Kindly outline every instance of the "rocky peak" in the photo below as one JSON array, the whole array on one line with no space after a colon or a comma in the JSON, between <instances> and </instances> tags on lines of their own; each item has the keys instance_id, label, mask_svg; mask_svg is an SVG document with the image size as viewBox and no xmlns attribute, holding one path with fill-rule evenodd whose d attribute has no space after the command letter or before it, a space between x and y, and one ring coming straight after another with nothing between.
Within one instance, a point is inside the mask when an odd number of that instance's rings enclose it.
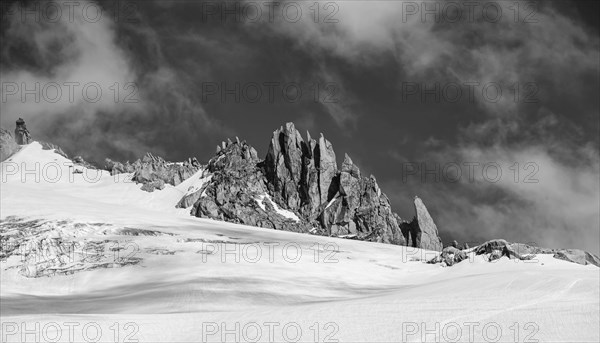
<instances>
[{"instance_id":1,"label":"rocky peak","mask_svg":"<svg viewBox=\"0 0 600 343\"><path fill-rule=\"evenodd\" d=\"M21 118L19 118L16 122L15 135L15 139L16 143L20 145L24 145L28 144L33 141L31 136L26 126L25 121Z\"/></svg>"},{"instance_id":2,"label":"rocky peak","mask_svg":"<svg viewBox=\"0 0 600 343\"><path fill-rule=\"evenodd\" d=\"M355 165L350 157L346 154L343 162L341 171L347 173L351 176L355 178L360 178L361 176L359 168Z\"/></svg>"},{"instance_id":3,"label":"rocky peak","mask_svg":"<svg viewBox=\"0 0 600 343\"><path fill-rule=\"evenodd\" d=\"M191 209L191 214L199 217L223 220L248 225L274 229L301 232L308 232L312 227L306 222L301 220L281 202L273 199L273 193L269 190L267 178L265 174L265 162L258 159L256 150L243 141L236 140L235 142L228 140L217 147L216 155L209 161L208 168L210 175L210 182L187 198L196 200ZM284 154L272 155L272 160L277 160L285 167ZM278 146L277 150L281 151L278 134L272 143ZM291 140L282 137L283 144L292 147ZM282 168L280 172L287 171L286 177L292 177L288 169ZM184 203L180 202L180 207L189 204L189 200ZM269 185L273 188L274 184Z\"/></svg>"},{"instance_id":4,"label":"rocky peak","mask_svg":"<svg viewBox=\"0 0 600 343\"><path fill-rule=\"evenodd\" d=\"M235 143L228 139L227 142L223 141L222 144L217 146L216 154L208 163L208 170L213 173L220 170L233 170L238 169L243 166L250 167L254 167L260 161L258 157L257 152L253 147L249 145L244 141L241 142L237 137Z\"/></svg>"},{"instance_id":5,"label":"rocky peak","mask_svg":"<svg viewBox=\"0 0 600 343\"><path fill-rule=\"evenodd\" d=\"M293 123L288 123L283 127L277 129L273 133L264 163L265 174L273 192L289 207L297 208L311 201L306 198L307 194L301 191L299 186L306 182L304 164L311 163L312 155L312 150L302 138L300 134L296 129Z\"/></svg>"},{"instance_id":6,"label":"rocky peak","mask_svg":"<svg viewBox=\"0 0 600 343\"><path fill-rule=\"evenodd\" d=\"M308 132L306 142L296 129L293 123L287 123L286 125L274 131L271 140L264 164L265 174L273 192L287 207L299 209L308 216L314 218L318 214L320 207L326 205L335 194L336 188L331 189L332 182L338 173L335 154L331 143L321 135L318 141L313 140Z\"/></svg>"},{"instance_id":7,"label":"rocky peak","mask_svg":"<svg viewBox=\"0 0 600 343\"><path fill-rule=\"evenodd\" d=\"M430 250L441 251L443 246L440 238L439 237L437 227L422 200L417 196L414 197L415 216L410 223L403 221L399 223L403 235L409 246Z\"/></svg>"},{"instance_id":8,"label":"rocky peak","mask_svg":"<svg viewBox=\"0 0 600 343\"><path fill-rule=\"evenodd\" d=\"M359 169L346 154L341 171L337 166L333 145L321 134L318 140L313 139L308 131L305 140L292 123L288 123L273 132L265 160L257 161L254 150L243 143L227 141L217 147L217 154L209 163L209 170L214 173L211 183L204 191L205 196L199 198L191 213L200 217L221 218L225 220L272 228L306 232L310 229L312 233L397 244L406 244L393 214L388 198L381 191L374 177L362 177ZM299 218L293 225L281 218L281 210L293 214ZM272 204L258 205L256 199L272 198Z\"/></svg>"},{"instance_id":9,"label":"rocky peak","mask_svg":"<svg viewBox=\"0 0 600 343\"><path fill-rule=\"evenodd\" d=\"M20 117L16 122L16 126L14 132L14 138L8 130L0 128L0 161L6 160L20 149L19 145L24 145L28 144L32 142L32 138L26 126L25 121Z\"/></svg>"}]
</instances>

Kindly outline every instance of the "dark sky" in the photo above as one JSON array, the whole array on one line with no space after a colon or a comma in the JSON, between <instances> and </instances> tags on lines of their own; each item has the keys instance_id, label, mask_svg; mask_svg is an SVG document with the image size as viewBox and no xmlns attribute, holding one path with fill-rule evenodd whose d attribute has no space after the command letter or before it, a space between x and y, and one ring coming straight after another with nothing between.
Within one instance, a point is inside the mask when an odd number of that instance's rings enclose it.
<instances>
[{"instance_id":1,"label":"dark sky","mask_svg":"<svg viewBox=\"0 0 600 343\"><path fill-rule=\"evenodd\" d=\"M3 3L1 63L3 90L1 125L8 128L21 115L36 138L60 144L68 153L101 163L105 157L130 161L149 151L174 161L194 156L207 162L219 141L239 135L265 155L272 131L288 121L316 137L321 131L333 144L340 162L347 152L366 174L374 174L401 217L412 218L412 197L419 194L428 206L444 238L474 242L499 237L553 247L585 248L598 254L600 237L599 132L599 65L598 2L538 1L533 8L527 2L485 1L470 10L466 2L449 2L356 1L320 2L318 16L313 1L278 2L271 18L263 2L135 1L108 1L99 3L80 2L71 19L64 3L59 12L45 3ZM80 90L93 82L103 91L97 103L84 99ZM34 89L39 82L41 98L36 102L33 94L22 100L23 88ZM67 82L78 82L74 98L69 100ZM54 82L59 85L63 95L55 96ZM421 15L431 8L439 17ZM95 20L97 8L103 8L102 16ZM257 89L263 94L253 102ZM221 89L232 90L222 97ZM496 181L496 170L503 172ZM9 86L18 85L16 93Z\"/></svg>"}]
</instances>

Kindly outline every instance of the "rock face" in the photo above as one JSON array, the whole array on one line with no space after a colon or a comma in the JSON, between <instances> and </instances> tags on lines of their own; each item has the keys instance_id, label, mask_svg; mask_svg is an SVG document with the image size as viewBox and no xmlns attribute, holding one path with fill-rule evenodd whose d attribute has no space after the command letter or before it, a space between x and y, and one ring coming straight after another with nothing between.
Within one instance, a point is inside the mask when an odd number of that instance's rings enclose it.
<instances>
[{"instance_id":1,"label":"rock face","mask_svg":"<svg viewBox=\"0 0 600 343\"><path fill-rule=\"evenodd\" d=\"M207 171L211 176L211 182L197 192L198 201L193 205L192 212L194 216L221 220L248 225L281 230L300 232L307 232L312 228L308 223L300 221L296 214L285 212L276 204L272 201L268 191L267 180L261 167L262 161L258 158L256 150L244 142L234 142L228 141L217 148L217 155L209 161Z\"/></svg>"},{"instance_id":2,"label":"rock face","mask_svg":"<svg viewBox=\"0 0 600 343\"><path fill-rule=\"evenodd\" d=\"M372 241L397 244L404 244L404 240L392 213L388 198L380 190L374 177L362 177L359 169L346 154L341 170L338 170L335 152L331 143L321 134L318 140L313 139L308 132L305 141L292 123L288 123L283 127L277 130L273 134L264 165L268 188L273 194L273 198L291 210L299 213L305 221L314 224L317 233L332 236L343 236Z\"/></svg>"},{"instance_id":3,"label":"rock face","mask_svg":"<svg viewBox=\"0 0 600 343\"><path fill-rule=\"evenodd\" d=\"M9 131L2 128L0 128L0 161L4 161L17 152L21 148L17 144L15 140Z\"/></svg>"},{"instance_id":4,"label":"rock face","mask_svg":"<svg viewBox=\"0 0 600 343\"><path fill-rule=\"evenodd\" d=\"M225 142L217 147L217 155L209 162L208 171L213 174L210 184L203 190L192 210L193 215L270 228L332 236L336 236L401 245L406 243L393 213L387 196L381 192L374 176L362 177L359 169L346 154L341 170L337 167L336 155L332 145L322 134L318 140L312 139L309 133L303 138L292 122L273 132L267 154L263 162L258 158L255 150L244 142Z\"/></svg>"},{"instance_id":5,"label":"rock face","mask_svg":"<svg viewBox=\"0 0 600 343\"><path fill-rule=\"evenodd\" d=\"M323 211L320 218L323 227L328 228L330 235L336 236L343 235L355 235L359 239L401 245L406 244L394 215L388 198L380 189L374 176L366 177L361 177L360 171L347 154L340 172L334 176L330 188L336 192Z\"/></svg>"},{"instance_id":6,"label":"rock face","mask_svg":"<svg viewBox=\"0 0 600 343\"><path fill-rule=\"evenodd\" d=\"M159 157L147 153L141 160L139 159L131 164L127 161L125 164L107 159L105 161L105 169L111 172L111 175L123 173L133 173L132 181L143 184L142 189L151 193L154 189L162 190L167 183L175 186L179 184L184 180L190 177L200 169L201 165L195 158L190 158L182 163L170 163Z\"/></svg>"},{"instance_id":7,"label":"rock face","mask_svg":"<svg viewBox=\"0 0 600 343\"><path fill-rule=\"evenodd\" d=\"M20 118L16 121L15 136L15 140L17 144L22 145L29 144L32 140L31 136L27 128L26 129L25 121L21 118Z\"/></svg>"},{"instance_id":8,"label":"rock face","mask_svg":"<svg viewBox=\"0 0 600 343\"><path fill-rule=\"evenodd\" d=\"M264 163L264 169L270 191L275 195L275 199L281 201L289 208L298 210L310 220L314 220L320 213L319 209L327 203L334 192L330 187L337 171L336 158L331 143L321 136L318 142L311 138L308 132L306 142L295 128L293 123L288 123L283 127L274 131Z\"/></svg>"},{"instance_id":9,"label":"rock face","mask_svg":"<svg viewBox=\"0 0 600 343\"><path fill-rule=\"evenodd\" d=\"M443 246L440 238L439 237L437 227L423 202L419 197L415 197L414 201L415 211L416 215L411 222L400 222L399 224L404 238L409 246L430 250L441 251Z\"/></svg>"}]
</instances>

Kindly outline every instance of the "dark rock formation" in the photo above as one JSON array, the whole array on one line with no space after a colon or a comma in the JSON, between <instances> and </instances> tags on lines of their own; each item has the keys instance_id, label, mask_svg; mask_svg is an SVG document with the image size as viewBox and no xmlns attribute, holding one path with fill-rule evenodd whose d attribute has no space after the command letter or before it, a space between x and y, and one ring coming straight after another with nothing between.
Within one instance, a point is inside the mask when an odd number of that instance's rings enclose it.
<instances>
[{"instance_id":1,"label":"dark rock formation","mask_svg":"<svg viewBox=\"0 0 600 343\"><path fill-rule=\"evenodd\" d=\"M439 237L437 227L423 202L419 197L415 197L414 201L415 211L415 216L411 222L399 221L400 228L408 246L430 250L441 251L443 246L440 238Z\"/></svg>"},{"instance_id":2,"label":"dark rock formation","mask_svg":"<svg viewBox=\"0 0 600 343\"><path fill-rule=\"evenodd\" d=\"M20 149L15 140L9 131L2 128L0 128L0 162L6 160Z\"/></svg>"},{"instance_id":3,"label":"dark rock formation","mask_svg":"<svg viewBox=\"0 0 600 343\"><path fill-rule=\"evenodd\" d=\"M533 247L518 243L510 243L502 239L497 239L488 241L477 247L473 250L476 255L486 255L489 261L491 262L505 256L511 259L530 260L534 258L536 253L545 253L544 249ZM432 264L439 263L449 266L451 266L468 258L467 253L452 246L450 246L443 249L441 254L427 262Z\"/></svg>"},{"instance_id":4,"label":"dark rock formation","mask_svg":"<svg viewBox=\"0 0 600 343\"><path fill-rule=\"evenodd\" d=\"M207 171L213 175L209 184L196 192L198 199L194 205L191 212L194 216L221 220L248 225L281 230L300 232L308 232L312 227L309 223L288 218L275 209L278 205L272 203L269 195L266 178L260 165L262 161L258 159L256 150L244 142L225 142L217 148L217 155L209 161Z\"/></svg>"},{"instance_id":5,"label":"dark rock formation","mask_svg":"<svg viewBox=\"0 0 600 343\"><path fill-rule=\"evenodd\" d=\"M111 175L123 173L133 173L132 181L143 184L142 190L151 192L157 189L162 190L167 183L175 186L179 184L184 180L190 177L200 169L201 165L195 158L191 158L181 163L170 163L159 157L154 156L148 152L143 159L139 159L133 163L126 162L125 164L107 159L105 161L105 169L111 172Z\"/></svg>"},{"instance_id":6,"label":"dark rock formation","mask_svg":"<svg viewBox=\"0 0 600 343\"><path fill-rule=\"evenodd\" d=\"M362 177L359 169L346 154L341 170L338 170L335 152L331 143L321 134L319 140L313 140L308 132L305 141L292 123L288 123L283 127L277 130L273 134L264 165L268 188L273 194L273 199L289 209L300 214L307 223L317 221L316 231L321 234L404 245L404 240L392 212L388 198L380 190L374 177Z\"/></svg>"},{"instance_id":7,"label":"dark rock formation","mask_svg":"<svg viewBox=\"0 0 600 343\"><path fill-rule=\"evenodd\" d=\"M32 140L31 136L27 128L26 127L25 121L21 118L19 118L16 122L15 135L15 139L16 143L20 145L24 145L29 144Z\"/></svg>"},{"instance_id":8,"label":"dark rock formation","mask_svg":"<svg viewBox=\"0 0 600 343\"><path fill-rule=\"evenodd\" d=\"M269 189L274 195L276 200L280 200L286 207L297 210L311 220L315 219L320 213L319 209L330 200L330 186L337 170L335 156L331 144L322 135L317 143L307 132L307 141L303 140L300 134L295 128L293 123L287 123L285 127L276 130L273 134L264 163L264 168L268 183Z\"/></svg>"},{"instance_id":9,"label":"dark rock formation","mask_svg":"<svg viewBox=\"0 0 600 343\"><path fill-rule=\"evenodd\" d=\"M13 137L9 131L4 129L0 129L0 161L6 160L20 149L19 145L24 145L28 144L32 142L32 138L27 128L23 119L19 118L16 122L16 127L14 131L15 136Z\"/></svg>"},{"instance_id":10,"label":"dark rock formation","mask_svg":"<svg viewBox=\"0 0 600 343\"><path fill-rule=\"evenodd\" d=\"M368 178L360 176L360 172L347 155L341 171L332 182L337 192L329 204L325 207L320 218L323 227L328 228L331 236L349 235L356 235L359 239L387 243L402 245L406 243L391 208L389 200L381 191L374 176Z\"/></svg>"},{"instance_id":11,"label":"dark rock formation","mask_svg":"<svg viewBox=\"0 0 600 343\"><path fill-rule=\"evenodd\" d=\"M176 206L178 208L188 208L194 205L200 198L208 185L207 181L212 177L208 170L204 170L201 176L201 179L206 179L202 186L198 186L194 185L194 187L189 189L187 193L182 197Z\"/></svg>"},{"instance_id":12,"label":"dark rock formation","mask_svg":"<svg viewBox=\"0 0 600 343\"><path fill-rule=\"evenodd\" d=\"M497 260L503 257L508 257L509 259L532 260L538 254L553 254L553 258L561 259L566 261L583 265L591 264L600 267L600 258L588 252L575 249L551 249L538 247L520 243L510 243L503 239L495 239L486 242L472 249L475 255L485 255L490 262ZM451 246L443 249L442 253L427 263L441 263L450 266L467 258L467 254L463 251Z\"/></svg>"},{"instance_id":13,"label":"dark rock formation","mask_svg":"<svg viewBox=\"0 0 600 343\"><path fill-rule=\"evenodd\" d=\"M305 141L292 123L288 123L274 132L264 161L259 160L254 149L244 143L230 141L217 147L217 154L209 163L208 172L213 173L210 185L199 191L205 196L193 195L198 199L192 210L193 215L264 227L332 236L338 236L385 243L406 244L386 195L382 193L374 176L363 177L358 168L346 154L341 170L337 168L336 155L331 143L322 135L316 141L307 133ZM281 211L288 211L296 216L298 220L291 220L281 215ZM185 201L178 206L188 205L190 196Z\"/></svg>"},{"instance_id":14,"label":"dark rock formation","mask_svg":"<svg viewBox=\"0 0 600 343\"><path fill-rule=\"evenodd\" d=\"M120 174L125 173L133 173L135 172L135 168L131 163L127 162L124 164L120 162L114 161L108 158L105 159L105 164L104 169L108 170L111 174L112 175Z\"/></svg>"},{"instance_id":15,"label":"dark rock formation","mask_svg":"<svg viewBox=\"0 0 600 343\"><path fill-rule=\"evenodd\" d=\"M451 266L464 260L468 258L467 253L455 247L451 246L443 249L441 254L427 262L433 264L440 263L447 266Z\"/></svg>"}]
</instances>

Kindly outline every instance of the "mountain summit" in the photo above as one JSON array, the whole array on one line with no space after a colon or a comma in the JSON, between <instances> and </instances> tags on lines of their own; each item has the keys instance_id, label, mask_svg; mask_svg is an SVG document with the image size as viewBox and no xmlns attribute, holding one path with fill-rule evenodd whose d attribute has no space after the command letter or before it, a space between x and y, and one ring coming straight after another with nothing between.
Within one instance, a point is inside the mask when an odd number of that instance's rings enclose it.
<instances>
[{"instance_id":1,"label":"mountain summit","mask_svg":"<svg viewBox=\"0 0 600 343\"><path fill-rule=\"evenodd\" d=\"M463 260L470 253L485 254L490 261L504 256L526 260L537 254L552 254L555 258L586 265L600 265L600 259L594 255L577 249L547 249L499 240L487 242L473 250L463 245L460 250L457 242L445 248L439 236L437 225L420 197L414 196L415 215L410 222L402 219L392 210L389 199L382 191L373 175L364 176L348 154L339 168L333 146L321 133L319 139L313 139L308 131L305 140L291 122L273 132L265 159L259 158L256 150L245 141L227 139L218 146L215 154L205 166L192 157L183 162L170 162L149 153L133 163L121 163L106 159L105 170L96 168L78 156L71 160L60 148L50 143L38 142L30 143L31 136L23 120L19 119L15 132L18 138L13 138L9 131L2 129L0 137L3 163L3 179L10 188L22 193L21 186L36 192L41 189L54 193L56 180L47 180L47 167L58 168L60 182L92 187L88 191L103 199L107 193L111 201L137 201L159 209L165 213L183 210L196 217L277 230L405 246L441 252L431 263L440 263L450 266ZM35 186L27 182L27 175L38 171L45 175L35 175ZM45 165L40 171L25 164ZM125 187L120 184L124 179L130 184ZM89 173L95 173L98 179L90 178ZM23 175L19 175L19 168L24 166ZM119 194L119 200L115 199L113 193ZM82 174L78 178L71 174ZM103 187L96 185L100 180ZM41 176L44 182L38 183Z\"/></svg>"},{"instance_id":2,"label":"mountain summit","mask_svg":"<svg viewBox=\"0 0 600 343\"><path fill-rule=\"evenodd\" d=\"M188 205L194 199L191 215L261 227L401 245L411 242L411 246L440 251L442 247L436 227L421 200L416 208L417 220L403 231L399 225L398 216L393 213L388 197L381 191L374 176L364 177L348 155L344 159L342 167L338 168L333 145L321 134L318 140L312 138L309 132L304 140L291 122L273 132L267 154L264 160L257 158L256 150L244 142L228 140L217 147L216 156L209 161L207 170L212 177L210 182L180 203L182 207Z\"/></svg>"}]
</instances>

